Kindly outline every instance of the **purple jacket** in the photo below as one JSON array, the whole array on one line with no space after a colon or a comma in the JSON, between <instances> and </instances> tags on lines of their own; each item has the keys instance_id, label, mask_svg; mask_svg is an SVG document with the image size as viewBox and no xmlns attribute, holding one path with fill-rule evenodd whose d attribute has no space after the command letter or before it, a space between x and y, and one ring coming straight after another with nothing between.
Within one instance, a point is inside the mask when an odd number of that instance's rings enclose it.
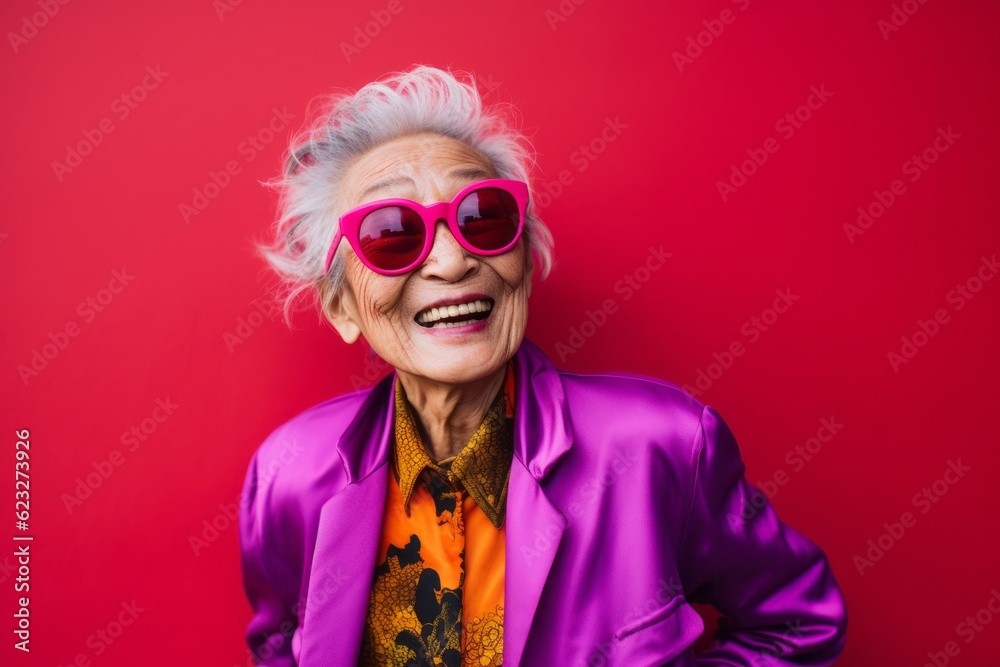
<instances>
[{"instance_id":1,"label":"purple jacket","mask_svg":"<svg viewBox=\"0 0 1000 667\"><path fill-rule=\"evenodd\" d=\"M736 440L720 415L668 381L626 373L579 374L557 369L541 349L525 338L515 356L516 378L514 454L507 501L504 642L504 665L577 667L607 665L642 667L709 665L830 665L844 647L846 604L823 552L803 535L780 522L764 495L746 480ZM247 472L239 522L244 585L254 613L246 640L262 666L340 667L356 665L370 593L388 475L387 463L393 436L394 372L373 386L328 400L300 413L270 434L254 455ZM690 647L703 631L703 622L691 602L711 603L726 617L714 648L696 658Z\"/></svg>"}]
</instances>

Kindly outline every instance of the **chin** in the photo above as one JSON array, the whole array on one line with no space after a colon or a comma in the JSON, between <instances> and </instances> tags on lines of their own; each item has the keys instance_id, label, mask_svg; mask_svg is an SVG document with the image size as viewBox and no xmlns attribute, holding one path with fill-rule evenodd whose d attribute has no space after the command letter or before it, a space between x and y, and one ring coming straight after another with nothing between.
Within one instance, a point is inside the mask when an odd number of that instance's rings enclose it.
<instances>
[{"instance_id":1,"label":"chin","mask_svg":"<svg viewBox=\"0 0 1000 667\"><path fill-rule=\"evenodd\" d=\"M470 348L467 352L454 352L420 364L420 375L439 382L458 384L470 383L483 378L498 370L487 365L486 353Z\"/></svg>"}]
</instances>

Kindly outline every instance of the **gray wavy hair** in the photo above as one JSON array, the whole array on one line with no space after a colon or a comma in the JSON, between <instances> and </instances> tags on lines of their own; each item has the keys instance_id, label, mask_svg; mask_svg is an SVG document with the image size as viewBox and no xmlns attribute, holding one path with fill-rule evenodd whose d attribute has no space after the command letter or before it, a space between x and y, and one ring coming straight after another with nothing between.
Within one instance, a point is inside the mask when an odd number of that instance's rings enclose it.
<instances>
[{"instance_id":1,"label":"gray wavy hair","mask_svg":"<svg viewBox=\"0 0 1000 667\"><path fill-rule=\"evenodd\" d=\"M425 65L415 65L407 71L394 72L351 93L336 93L321 98L317 117L294 137L284 158L282 175L264 184L280 191L279 216L272 227L273 242L256 244L258 251L281 279L274 296L282 304L286 323L291 326L290 312L299 297L310 297L306 308L317 307L323 312L344 283L344 242L338 250L328 275L323 272L325 257L337 229L340 183L355 159L379 145L405 135L429 131L460 140L485 155L500 177L528 182L530 193L535 194L528 175L535 162L534 150L526 137L508 120L506 110L516 111L512 106L498 103L485 108L473 74L464 82L451 72ZM552 234L537 215L531 195L525 221L524 234L544 280L552 270Z\"/></svg>"}]
</instances>

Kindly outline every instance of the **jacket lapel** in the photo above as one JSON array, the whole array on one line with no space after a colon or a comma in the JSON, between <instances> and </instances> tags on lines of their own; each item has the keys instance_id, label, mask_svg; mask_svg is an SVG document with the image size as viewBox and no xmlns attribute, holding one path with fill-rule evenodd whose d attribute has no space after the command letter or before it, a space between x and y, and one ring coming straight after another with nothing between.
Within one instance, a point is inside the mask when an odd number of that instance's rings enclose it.
<instances>
[{"instance_id":1,"label":"jacket lapel","mask_svg":"<svg viewBox=\"0 0 1000 667\"><path fill-rule=\"evenodd\" d=\"M567 522L562 512L552 504L522 462L515 457L512 463L508 500L506 535L504 634L504 664L516 667L520 665L529 633L545 583L561 541Z\"/></svg>"},{"instance_id":2,"label":"jacket lapel","mask_svg":"<svg viewBox=\"0 0 1000 667\"><path fill-rule=\"evenodd\" d=\"M374 387L341 437L338 445L349 483L324 503L320 512L307 596L300 661L303 666L348 665L357 663L369 602L387 487L388 471L386 467L392 432L395 372L382 380Z\"/></svg>"},{"instance_id":3,"label":"jacket lapel","mask_svg":"<svg viewBox=\"0 0 1000 667\"><path fill-rule=\"evenodd\" d=\"M387 469L383 466L362 481L348 486L328 500L321 509L315 551L313 556L303 633L301 665L308 666L357 664L369 604L387 483Z\"/></svg>"},{"instance_id":4,"label":"jacket lapel","mask_svg":"<svg viewBox=\"0 0 1000 667\"><path fill-rule=\"evenodd\" d=\"M554 465L572 447L573 435L563 386L557 370L544 352L528 339L524 339L515 358L515 441L507 504L505 581L504 646L504 664L516 667L520 665L539 601L567 525L566 516L546 497L541 484Z\"/></svg>"}]
</instances>

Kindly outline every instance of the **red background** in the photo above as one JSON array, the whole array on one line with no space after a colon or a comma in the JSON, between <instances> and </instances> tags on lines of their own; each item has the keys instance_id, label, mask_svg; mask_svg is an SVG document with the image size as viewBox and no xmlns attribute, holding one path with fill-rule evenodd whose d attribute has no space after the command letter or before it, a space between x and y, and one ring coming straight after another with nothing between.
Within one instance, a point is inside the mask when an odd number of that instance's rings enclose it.
<instances>
[{"instance_id":1,"label":"red background","mask_svg":"<svg viewBox=\"0 0 1000 667\"><path fill-rule=\"evenodd\" d=\"M879 25L894 13L892 2L780 3L587 1L557 23L545 14L559 2L480 3L409 0L369 44L347 58L340 48L388 2L305 3L247 0L222 14L210 0L163 3L71 2L46 19L38 2L15 0L1 8L4 216L1 224L3 464L13 471L16 428L31 430L31 657L13 651L12 472L3 477L1 663L68 665L81 653L96 665L246 665L243 632L250 613L241 588L236 530L220 508L237 500L249 455L271 430L304 408L354 388L351 377L374 369L362 345L347 346L311 313L298 313L294 332L275 317L250 316L272 281L250 242L265 237L277 200L259 182L278 174L280 157L312 98L339 86L354 89L388 72L422 63L473 71L494 100L514 103L539 153L538 189L568 169L573 181L541 211L556 237L556 271L533 291L528 335L562 367L579 372L622 370L692 384L701 368L717 377L700 398L720 410L740 441L751 482L788 474L771 499L781 517L824 547L849 602L850 627L842 665L920 665L955 641L954 665L988 665L1000 651L1000 617L969 636L957 626L983 608L1000 582L996 470L998 280L990 280L960 309L947 295L1000 249L996 211L997 5L982 1L903 3L916 13L885 36ZM906 189L853 244L843 228L898 178ZM771 137L779 148L725 202L716 185ZM861 575L854 559L908 510L916 522ZM241 171L186 223L180 208L233 159ZM124 459L88 498L68 511L63 499L117 449ZM132 452L119 439L167 398L179 407ZM924 514L912 499L959 460L970 469ZM939 127L959 136L915 182L903 164L932 145ZM948 319L896 370L888 358L942 308ZM815 435L825 417L844 426L797 470L786 456ZM790 137L774 124L809 100L812 85L831 94ZM618 309L571 354L559 353L606 298ZM68 174L54 168L106 118L113 127ZM74 322L79 328L36 375L21 378L33 355ZM799 298L753 341L751 317L765 315L780 288ZM240 146L267 126L276 108L295 116L259 153ZM147 65L164 73L126 118L115 100L142 84ZM111 645L93 639L133 600L142 611ZM649 276L637 270L659 245L673 256ZM679 70L674 57L707 29L703 49ZM214 520L223 528L196 553L189 540ZM737 340L745 345L726 370L708 366ZM628 298L614 286L627 275L649 279ZM611 144L596 142L608 118L624 124ZM117 294L102 292L121 269L135 277ZM226 338L251 317L250 337L228 346ZM581 163L580 146L592 144L604 152ZM81 302L113 297L93 315Z\"/></svg>"}]
</instances>

